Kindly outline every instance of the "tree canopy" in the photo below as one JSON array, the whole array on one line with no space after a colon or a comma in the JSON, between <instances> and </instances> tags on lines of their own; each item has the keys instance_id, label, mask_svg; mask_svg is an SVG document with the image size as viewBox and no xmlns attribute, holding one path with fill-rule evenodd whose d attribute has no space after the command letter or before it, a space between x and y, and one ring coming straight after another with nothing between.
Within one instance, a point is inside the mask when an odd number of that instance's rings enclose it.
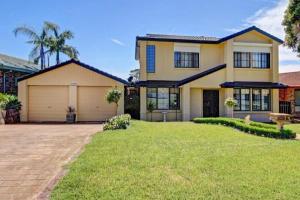
<instances>
[{"instance_id":1,"label":"tree canopy","mask_svg":"<svg viewBox=\"0 0 300 200\"><path fill-rule=\"evenodd\" d=\"M293 51L298 53L298 57L300 54L300 0L290 0L287 8L285 12L284 17L282 24L284 26L285 34L285 45L292 49Z\"/></svg>"}]
</instances>

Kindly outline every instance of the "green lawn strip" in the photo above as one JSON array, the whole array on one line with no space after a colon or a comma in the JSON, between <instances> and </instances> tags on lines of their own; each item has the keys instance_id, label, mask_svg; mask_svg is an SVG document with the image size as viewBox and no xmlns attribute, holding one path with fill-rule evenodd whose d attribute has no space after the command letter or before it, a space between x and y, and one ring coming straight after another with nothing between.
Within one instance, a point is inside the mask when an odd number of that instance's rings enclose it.
<instances>
[{"instance_id":1,"label":"green lawn strip","mask_svg":"<svg viewBox=\"0 0 300 200\"><path fill-rule=\"evenodd\" d=\"M274 125L264 123L256 122L251 122L247 125L242 119L234 118L216 117L218 118L196 118L192 120L196 123L213 124L218 124L232 127L244 132L261 136L269 137L274 138L288 139L292 139L296 138L296 133L293 131L289 129L278 130Z\"/></svg>"},{"instance_id":2,"label":"green lawn strip","mask_svg":"<svg viewBox=\"0 0 300 200\"><path fill-rule=\"evenodd\" d=\"M297 140L277 140L245 134L240 134L240 132L229 127L205 124L196 124L191 122L161 123L153 122L133 121L129 128L125 130L108 131L95 135L91 143L87 145L83 153L69 167L69 173L61 180L52 193L51 199L297 199L300 192L300 173L299 169L300 161L300 147Z\"/></svg>"}]
</instances>

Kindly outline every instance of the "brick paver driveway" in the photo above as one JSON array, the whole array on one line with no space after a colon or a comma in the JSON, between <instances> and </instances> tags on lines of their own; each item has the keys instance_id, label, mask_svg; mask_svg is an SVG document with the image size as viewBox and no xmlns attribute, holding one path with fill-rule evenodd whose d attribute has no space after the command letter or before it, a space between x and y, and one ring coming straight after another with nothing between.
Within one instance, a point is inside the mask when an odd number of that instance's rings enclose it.
<instances>
[{"instance_id":1,"label":"brick paver driveway","mask_svg":"<svg viewBox=\"0 0 300 200\"><path fill-rule=\"evenodd\" d=\"M61 175L63 170L63 166L74 157L89 140L91 135L103 129L101 124L66 125L27 125L10 125L0 126L0 199L10 200L11 199L45 199L47 192L53 184L55 179Z\"/></svg>"}]
</instances>

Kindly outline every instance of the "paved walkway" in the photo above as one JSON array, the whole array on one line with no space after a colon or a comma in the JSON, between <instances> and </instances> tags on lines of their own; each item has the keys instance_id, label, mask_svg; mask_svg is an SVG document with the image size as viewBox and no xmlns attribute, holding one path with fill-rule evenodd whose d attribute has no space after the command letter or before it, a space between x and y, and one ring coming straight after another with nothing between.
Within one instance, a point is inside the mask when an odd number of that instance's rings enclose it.
<instances>
[{"instance_id":1,"label":"paved walkway","mask_svg":"<svg viewBox=\"0 0 300 200\"><path fill-rule=\"evenodd\" d=\"M46 199L48 192L54 184L54 180L58 178L62 173L62 167L76 155L89 140L91 135L101 130L103 125L95 124L73 125L27 125L0 125L0 199L7 200L14 199Z\"/></svg>"}]
</instances>

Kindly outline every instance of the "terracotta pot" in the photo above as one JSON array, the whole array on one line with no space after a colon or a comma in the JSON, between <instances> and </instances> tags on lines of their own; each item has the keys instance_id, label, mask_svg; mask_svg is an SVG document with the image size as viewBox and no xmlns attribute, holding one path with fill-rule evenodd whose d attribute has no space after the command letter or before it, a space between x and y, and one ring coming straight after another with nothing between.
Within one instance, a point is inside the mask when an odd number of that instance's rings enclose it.
<instances>
[{"instance_id":1,"label":"terracotta pot","mask_svg":"<svg viewBox=\"0 0 300 200\"><path fill-rule=\"evenodd\" d=\"M20 112L18 110L14 109L10 109L6 110L5 122L6 124L10 124L19 123L20 121Z\"/></svg>"},{"instance_id":2,"label":"terracotta pot","mask_svg":"<svg viewBox=\"0 0 300 200\"><path fill-rule=\"evenodd\" d=\"M76 114L74 113L68 113L66 116L66 122L69 123L75 123L76 121Z\"/></svg>"}]
</instances>

